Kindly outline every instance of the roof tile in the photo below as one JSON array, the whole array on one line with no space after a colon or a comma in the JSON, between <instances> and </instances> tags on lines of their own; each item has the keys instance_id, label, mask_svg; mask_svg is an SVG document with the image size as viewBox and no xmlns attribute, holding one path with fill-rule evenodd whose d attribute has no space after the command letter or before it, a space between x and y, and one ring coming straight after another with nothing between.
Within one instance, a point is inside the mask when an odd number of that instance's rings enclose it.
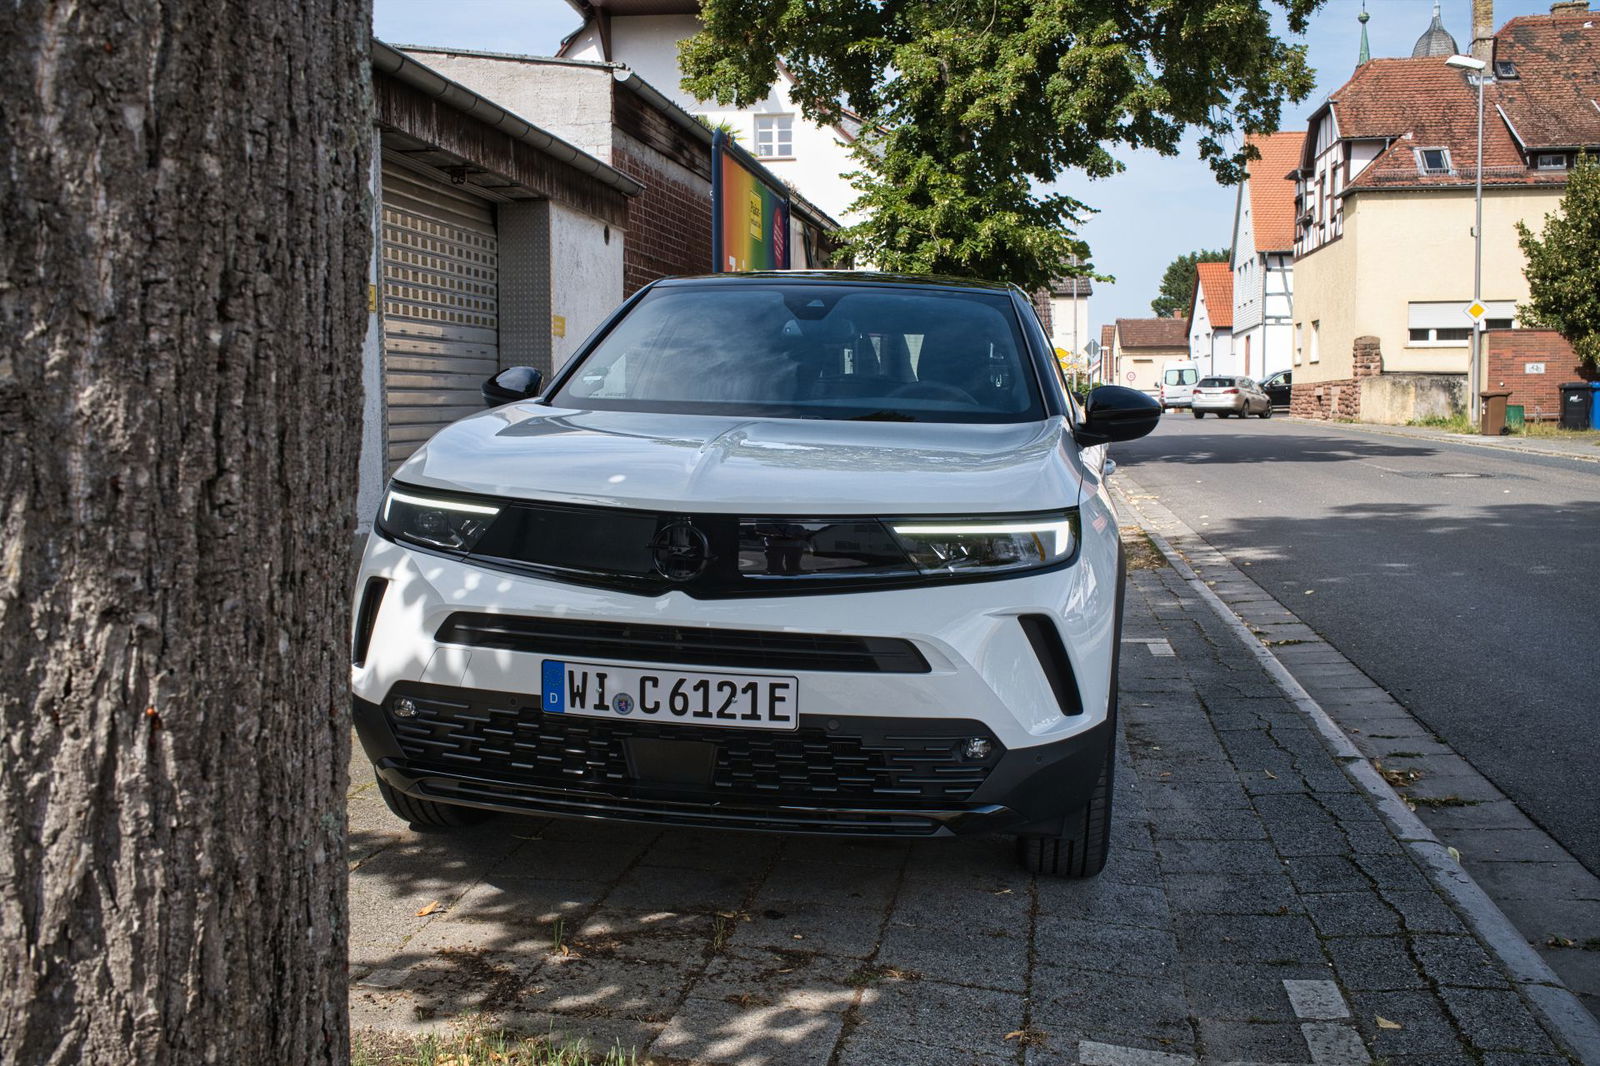
<instances>
[{"instance_id":1,"label":"roof tile","mask_svg":"<svg viewBox=\"0 0 1600 1066\"><path fill-rule=\"evenodd\" d=\"M1232 269L1228 262L1205 262L1197 265L1196 297L1203 293L1209 319L1214 329L1232 329ZM1194 314L1195 298L1191 298L1190 321Z\"/></svg>"},{"instance_id":2,"label":"roof tile","mask_svg":"<svg viewBox=\"0 0 1600 1066\"><path fill-rule=\"evenodd\" d=\"M1173 317L1151 318L1120 318L1115 321L1121 348L1188 348L1188 323L1185 319Z\"/></svg>"},{"instance_id":3,"label":"roof tile","mask_svg":"<svg viewBox=\"0 0 1600 1066\"><path fill-rule=\"evenodd\" d=\"M1295 183L1289 176L1299 165L1305 131L1287 131L1273 134L1252 136L1248 140L1261 154L1247 165L1254 245L1257 253L1288 251L1293 248L1295 233Z\"/></svg>"}]
</instances>

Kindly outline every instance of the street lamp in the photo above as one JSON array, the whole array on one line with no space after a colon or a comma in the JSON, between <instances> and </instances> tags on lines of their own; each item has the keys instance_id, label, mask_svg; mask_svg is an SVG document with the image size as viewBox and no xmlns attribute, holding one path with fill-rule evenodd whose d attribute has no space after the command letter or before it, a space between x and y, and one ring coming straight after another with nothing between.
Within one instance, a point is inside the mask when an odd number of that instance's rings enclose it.
<instances>
[{"instance_id":1,"label":"street lamp","mask_svg":"<svg viewBox=\"0 0 1600 1066\"><path fill-rule=\"evenodd\" d=\"M1484 109L1484 91L1487 63L1466 55L1453 55L1446 60L1446 65L1474 74L1477 87L1477 133L1475 177L1474 272L1473 302L1481 307L1482 297L1482 188ZM1481 319L1474 319L1468 382L1468 406L1472 420L1475 424L1479 418L1482 336Z\"/></svg>"}]
</instances>

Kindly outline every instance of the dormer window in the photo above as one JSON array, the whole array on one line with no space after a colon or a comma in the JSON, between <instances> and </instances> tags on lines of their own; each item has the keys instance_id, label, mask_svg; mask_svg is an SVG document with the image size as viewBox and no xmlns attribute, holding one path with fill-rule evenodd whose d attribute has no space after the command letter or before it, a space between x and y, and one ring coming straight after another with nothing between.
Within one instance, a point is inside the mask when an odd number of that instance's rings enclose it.
<instances>
[{"instance_id":1,"label":"dormer window","mask_svg":"<svg viewBox=\"0 0 1600 1066\"><path fill-rule=\"evenodd\" d=\"M1425 176L1432 176L1449 175L1453 173L1450 157L1449 149L1442 148L1423 148L1415 149L1415 153L1419 172Z\"/></svg>"},{"instance_id":2,"label":"dormer window","mask_svg":"<svg viewBox=\"0 0 1600 1066\"><path fill-rule=\"evenodd\" d=\"M1515 79L1519 77L1515 63L1508 60L1496 60L1494 64L1494 72L1497 79L1504 80Z\"/></svg>"},{"instance_id":3,"label":"dormer window","mask_svg":"<svg viewBox=\"0 0 1600 1066\"><path fill-rule=\"evenodd\" d=\"M1564 170L1568 168L1568 156L1563 153L1538 153L1535 157L1535 169L1542 170Z\"/></svg>"}]
</instances>

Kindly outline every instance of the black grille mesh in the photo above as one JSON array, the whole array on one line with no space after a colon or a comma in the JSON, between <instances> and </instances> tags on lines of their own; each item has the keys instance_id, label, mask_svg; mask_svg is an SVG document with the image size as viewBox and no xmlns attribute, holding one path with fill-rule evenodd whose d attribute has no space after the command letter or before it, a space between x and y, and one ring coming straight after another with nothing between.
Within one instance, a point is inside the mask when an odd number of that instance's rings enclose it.
<instances>
[{"instance_id":1,"label":"black grille mesh","mask_svg":"<svg viewBox=\"0 0 1600 1066\"><path fill-rule=\"evenodd\" d=\"M461 612L448 617L435 636L440 642L580 659L601 659L764 670L802 670L862 673L926 673L931 668L914 644L902 639L571 620Z\"/></svg>"},{"instance_id":2,"label":"black grille mesh","mask_svg":"<svg viewBox=\"0 0 1600 1066\"><path fill-rule=\"evenodd\" d=\"M871 719L857 732L842 736L804 718L797 732L739 731L541 713L533 701L477 702L425 695L397 688L386 705L390 722L411 770L462 774L514 784L575 787L628 796L639 787L630 774L625 742L632 738L695 740L716 744L716 759L708 786L672 786L672 791L723 800L746 799L760 804L780 800L909 808L948 808L968 800L985 779L1004 751L988 729L978 722L942 720L931 733L921 722ZM966 759L962 748L973 736L988 740L990 750L982 759ZM404 718L393 714L394 701L402 695L410 699L416 714ZM854 729L858 720L842 719Z\"/></svg>"}]
</instances>

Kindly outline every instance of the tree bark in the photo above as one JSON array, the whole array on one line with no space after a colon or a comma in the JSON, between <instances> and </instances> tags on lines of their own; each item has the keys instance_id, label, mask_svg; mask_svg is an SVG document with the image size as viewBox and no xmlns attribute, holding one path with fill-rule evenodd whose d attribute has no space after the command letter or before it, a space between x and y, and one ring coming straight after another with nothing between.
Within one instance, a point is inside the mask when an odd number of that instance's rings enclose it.
<instances>
[{"instance_id":1,"label":"tree bark","mask_svg":"<svg viewBox=\"0 0 1600 1066\"><path fill-rule=\"evenodd\" d=\"M7 1063L320 1063L347 1059L344 796L349 741L346 626L360 418L359 401L370 229L370 0L8 0L0 20L0 749L0 1061Z\"/></svg>"}]
</instances>

